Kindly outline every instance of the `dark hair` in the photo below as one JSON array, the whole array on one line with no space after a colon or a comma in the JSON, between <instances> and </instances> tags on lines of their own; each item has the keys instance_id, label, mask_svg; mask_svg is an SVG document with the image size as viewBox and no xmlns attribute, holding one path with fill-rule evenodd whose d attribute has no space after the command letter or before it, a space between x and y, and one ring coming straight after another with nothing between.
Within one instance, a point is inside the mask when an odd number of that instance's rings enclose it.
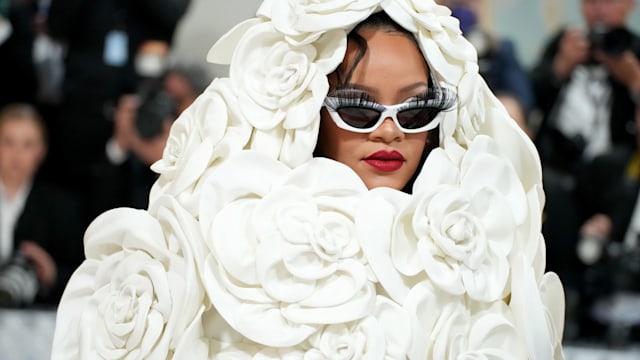
<instances>
[{"instance_id":1,"label":"dark hair","mask_svg":"<svg viewBox=\"0 0 640 360\"><path fill-rule=\"evenodd\" d=\"M46 125L36 107L28 103L16 102L18 103L11 103L6 105L0 109L0 126L11 120L25 120L32 121L38 127L45 147L48 143L48 133Z\"/></svg>"},{"instance_id":2,"label":"dark hair","mask_svg":"<svg viewBox=\"0 0 640 360\"><path fill-rule=\"evenodd\" d=\"M357 46L357 52L349 69L343 74L339 68L335 71L339 83L343 85L349 83L355 69L363 58L368 50L368 46L366 40L359 34L359 30L366 28L370 28L384 30L388 32L398 33L403 35L415 43L415 47L420 48L413 34L402 27L389 17L389 15L383 11L380 11L373 14L356 26L347 36L347 40L355 42Z\"/></svg>"}]
</instances>

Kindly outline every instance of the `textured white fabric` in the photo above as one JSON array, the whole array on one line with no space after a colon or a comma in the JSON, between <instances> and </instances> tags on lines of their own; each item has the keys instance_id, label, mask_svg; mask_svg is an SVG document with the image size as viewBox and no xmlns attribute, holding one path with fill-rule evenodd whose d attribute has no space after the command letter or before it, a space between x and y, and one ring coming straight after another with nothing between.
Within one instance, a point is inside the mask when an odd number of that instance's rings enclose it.
<instances>
[{"instance_id":1,"label":"textured white fabric","mask_svg":"<svg viewBox=\"0 0 640 360\"><path fill-rule=\"evenodd\" d=\"M513 121L479 75L474 48L463 36L449 9L429 0L264 0L255 17L234 27L213 46L207 57L211 61L231 64L229 77L216 79L174 123L162 159L152 166L160 175L151 191L149 210L115 209L96 218L85 235L86 260L73 275L60 303L52 358L203 359L449 359L472 358L513 359L562 359L564 297L561 283L555 274L545 273L544 240L541 235L541 217L544 200L539 157L530 139ZM457 108L441 115L440 146L431 152L410 194L387 188L368 190L356 173L344 164L312 156L318 135L320 106L328 91L327 77L344 59L347 32L372 13L382 10L415 36L439 84L458 92Z\"/></svg>"}]
</instances>

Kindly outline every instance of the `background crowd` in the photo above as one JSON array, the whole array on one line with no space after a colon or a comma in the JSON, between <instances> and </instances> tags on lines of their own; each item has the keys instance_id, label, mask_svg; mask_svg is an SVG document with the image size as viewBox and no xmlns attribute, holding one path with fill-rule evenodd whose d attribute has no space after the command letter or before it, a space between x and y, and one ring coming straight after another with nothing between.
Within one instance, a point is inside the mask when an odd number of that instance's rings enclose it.
<instances>
[{"instance_id":1,"label":"background crowd","mask_svg":"<svg viewBox=\"0 0 640 360\"><path fill-rule=\"evenodd\" d=\"M176 29L192 4L190 0L0 0L0 306L55 306L70 275L83 259L82 232L97 215L118 205L145 209L155 176L148 166L161 157L172 121L201 93L214 77L203 67L204 59L181 55L174 47ZM640 36L629 28L629 16L637 5L635 0L577 0L583 24L577 27L566 24L549 38L537 58L524 62L518 56L518 47L527 46L495 33L487 9L488 0L441 0L460 21L462 32L477 49L480 72L513 118L531 138L541 156L546 197L542 230L547 246L547 270L558 272L567 293L566 341L601 341L611 346L640 341L640 200Z\"/></svg>"}]
</instances>

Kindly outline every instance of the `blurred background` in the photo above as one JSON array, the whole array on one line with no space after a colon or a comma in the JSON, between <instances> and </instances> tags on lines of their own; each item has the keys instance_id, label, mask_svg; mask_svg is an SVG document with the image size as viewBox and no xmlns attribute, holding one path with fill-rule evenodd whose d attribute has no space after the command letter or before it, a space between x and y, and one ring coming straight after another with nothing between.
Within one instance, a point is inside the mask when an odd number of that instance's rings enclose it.
<instances>
[{"instance_id":1,"label":"blurred background","mask_svg":"<svg viewBox=\"0 0 640 360\"><path fill-rule=\"evenodd\" d=\"M0 211L0 359L48 359L55 320L55 308L70 274L82 260L82 233L91 220L104 211L119 206L146 208L148 191L157 177L148 166L161 157L171 123L214 78L227 76L228 66L206 63L206 54L216 40L239 22L254 16L261 0L76 0L0 0ZM557 272L566 287L567 312L565 337L567 360L612 359L640 359L640 202L636 201L640 192L640 88L640 3L636 0L442 0L460 20L464 33L479 51L481 74L523 130L533 139L541 155L547 200L542 231L546 238L548 270ZM594 55L595 43L603 54ZM572 114L573 122L562 118Z\"/></svg>"},{"instance_id":2,"label":"blurred background","mask_svg":"<svg viewBox=\"0 0 640 360\"><path fill-rule=\"evenodd\" d=\"M585 27L580 11L580 0L484 0L482 11L487 13L485 21L489 27L499 35L512 39L516 44L518 57L525 66L531 67L539 56L548 37L564 25L570 24ZM257 0L245 0L229 2L214 0L193 0L184 20L180 25L176 34L175 51L203 61L208 50L216 39L242 20L252 17L261 1ZM640 6L636 6L629 18L629 26L640 33ZM226 74L226 67L211 64L206 66L211 74L217 76Z\"/></svg>"}]
</instances>

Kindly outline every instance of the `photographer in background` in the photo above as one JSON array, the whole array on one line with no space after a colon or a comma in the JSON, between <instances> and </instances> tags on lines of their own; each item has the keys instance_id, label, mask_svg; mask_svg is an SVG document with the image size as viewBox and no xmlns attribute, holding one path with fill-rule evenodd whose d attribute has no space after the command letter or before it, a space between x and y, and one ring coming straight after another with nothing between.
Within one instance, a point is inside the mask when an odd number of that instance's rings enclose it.
<instances>
[{"instance_id":1,"label":"photographer in background","mask_svg":"<svg viewBox=\"0 0 640 360\"><path fill-rule=\"evenodd\" d=\"M538 107L544 117L542 125L536 138L545 165L567 170L571 174L575 174L582 164L618 145L635 147L634 128L634 119L640 88L640 38L629 30L625 24L635 4L635 0L581 0L581 7L587 30L566 27L553 37L545 49L542 57L531 73Z\"/></svg>"},{"instance_id":2,"label":"photographer in background","mask_svg":"<svg viewBox=\"0 0 640 360\"><path fill-rule=\"evenodd\" d=\"M47 151L47 139L45 126L34 106L24 103L12 103L0 109L0 306L27 306L35 304L46 306L56 306L71 274L83 259L82 235L84 228L75 199L58 188L37 180L36 175Z\"/></svg>"},{"instance_id":3,"label":"photographer in background","mask_svg":"<svg viewBox=\"0 0 640 360\"><path fill-rule=\"evenodd\" d=\"M113 135L107 143L105 150L107 160L92 169L92 216L94 217L111 208L123 206L144 209L148 206L149 192L158 175L150 169L150 165L161 158L173 122L205 89L210 82L210 78L203 67L170 57L168 44L155 40L144 43L137 51L135 65L141 81L136 93L121 95L113 116Z\"/></svg>"},{"instance_id":4,"label":"photographer in background","mask_svg":"<svg viewBox=\"0 0 640 360\"><path fill-rule=\"evenodd\" d=\"M567 325L565 329L570 332L579 326L572 326L572 321L581 318L588 309L581 308L579 295L584 292L582 286L587 265L579 260L576 252L582 219L576 196L576 178L595 157L625 148L631 151L636 147L635 134L636 130L635 121L640 105L640 38L626 27L627 19L636 4L634 0L580 0L581 10L586 26L585 30L569 27L563 29L550 40L541 58L532 70L531 76L538 108L542 115L542 123L534 137L541 156L543 171L543 182L546 194L545 215L542 231L547 243L547 269L558 273L565 286L567 295ZM566 338L570 340L573 334L566 334ZM605 194L608 189L599 189Z\"/></svg>"},{"instance_id":5,"label":"photographer in background","mask_svg":"<svg viewBox=\"0 0 640 360\"><path fill-rule=\"evenodd\" d=\"M158 87L149 87L136 94L123 95L119 100L114 116L114 135L106 145L107 162L101 164L93 169L94 178L93 182L92 199L94 217L111 208L124 206L142 209L147 209L149 192L153 184L157 178L157 174L150 169L150 165L161 158L169 133L170 128L177 115L175 100L161 87L161 82L157 82Z\"/></svg>"}]
</instances>

